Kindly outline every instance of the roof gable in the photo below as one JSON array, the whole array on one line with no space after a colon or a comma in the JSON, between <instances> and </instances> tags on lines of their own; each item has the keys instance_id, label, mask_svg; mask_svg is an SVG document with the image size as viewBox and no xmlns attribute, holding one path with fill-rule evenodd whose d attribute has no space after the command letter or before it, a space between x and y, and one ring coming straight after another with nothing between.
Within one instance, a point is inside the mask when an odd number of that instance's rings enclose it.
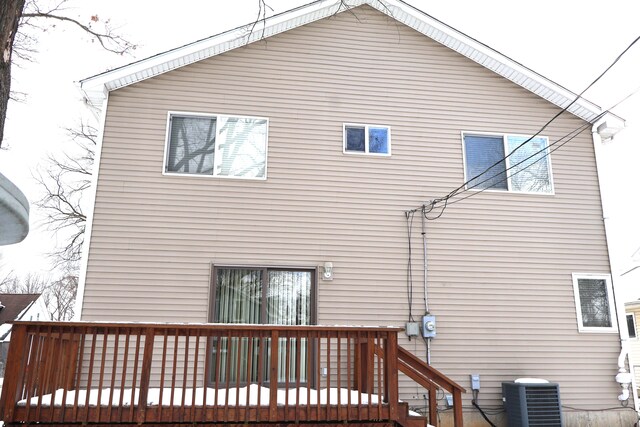
<instances>
[{"instance_id":1,"label":"roof gable","mask_svg":"<svg viewBox=\"0 0 640 427\"><path fill-rule=\"evenodd\" d=\"M0 296L0 303L3 307L0 311L0 324L20 319L17 318L40 297L40 294L14 294L2 293Z\"/></svg>"},{"instance_id":2,"label":"roof gable","mask_svg":"<svg viewBox=\"0 0 640 427\"><path fill-rule=\"evenodd\" d=\"M99 107L109 92L234 49L348 10L366 4L507 79L561 108L565 108L576 98L576 94L474 39L400 0L318 0L311 3L248 25L215 35L82 80L80 85L90 103ZM598 117L603 111L596 105L582 98L568 107L569 112L584 120L598 125L597 130L609 137L624 127L624 120L608 112L604 117Z\"/></svg>"}]
</instances>

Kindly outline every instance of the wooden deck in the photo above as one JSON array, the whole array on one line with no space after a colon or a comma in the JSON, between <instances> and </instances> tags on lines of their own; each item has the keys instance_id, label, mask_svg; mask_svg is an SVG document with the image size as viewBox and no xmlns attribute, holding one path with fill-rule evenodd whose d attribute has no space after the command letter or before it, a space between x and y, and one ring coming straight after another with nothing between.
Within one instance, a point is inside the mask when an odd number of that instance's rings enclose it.
<instances>
[{"instance_id":1,"label":"wooden deck","mask_svg":"<svg viewBox=\"0 0 640 427\"><path fill-rule=\"evenodd\" d=\"M462 427L462 387L399 346L396 339L400 328L198 324L182 324L16 322L13 327L0 406L0 417L8 425L38 424L43 425L184 424L324 424L423 427L428 418L409 416L408 404L398 401L398 376L401 371L426 389L429 400L429 423L438 425L436 391L439 387L453 395L455 427Z\"/></svg>"}]
</instances>

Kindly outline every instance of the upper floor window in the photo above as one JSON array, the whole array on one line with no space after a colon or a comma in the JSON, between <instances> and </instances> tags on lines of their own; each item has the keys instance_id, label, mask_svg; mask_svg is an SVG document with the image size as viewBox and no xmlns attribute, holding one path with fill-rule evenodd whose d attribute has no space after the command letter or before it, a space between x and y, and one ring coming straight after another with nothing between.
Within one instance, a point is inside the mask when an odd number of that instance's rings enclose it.
<instances>
[{"instance_id":1,"label":"upper floor window","mask_svg":"<svg viewBox=\"0 0 640 427\"><path fill-rule=\"evenodd\" d=\"M617 331L611 279L609 275L577 274L573 274L573 281L574 293L579 331L586 332L613 332Z\"/></svg>"},{"instance_id":2,"label":"upper floor window","mask_svg":"<svg viewBox=\"0 0 640 427\"><path fill-rule=\"evenodd\" d=\"M387 126L371 125L349 124L344 124L343 134L344 142L343 153L357 153L379 155L391 155L390 144L390 128Z\"/></svg>"},{"instance_id":3,"label":"upper floor window","mask_svg":"<svg viewBox=\"0 0 640 427\"><path fill-rule=\"evenodd\" d=\"M465 180L471 180L466 187L476 189L487 189L529 193L540 193L549 194L553 193L553 187L550 160L548 156L548 138L539 136L535 137L519 148L530 137L514 135L493 135L469 133L463 133L465 170Z\"/></svg>"},{"instance_id":4,"label":"upper floor window","mask_svg":"<svg viewBox=\"0 0 640 427\"><path fill-rule=\"evenodd\" d=\"M169 118L165 159L165 173L178 174L188 174L208 176L257 179L266 179L267 132L269 120L261 118L182 113L170 113Z\"/></svg>"}]
</instances>

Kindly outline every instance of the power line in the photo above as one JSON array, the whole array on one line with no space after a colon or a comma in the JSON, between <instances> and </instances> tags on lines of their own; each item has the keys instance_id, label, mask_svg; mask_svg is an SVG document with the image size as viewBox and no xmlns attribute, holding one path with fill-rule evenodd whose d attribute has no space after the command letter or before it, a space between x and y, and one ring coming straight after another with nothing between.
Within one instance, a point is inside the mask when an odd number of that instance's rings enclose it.
<instances>
[{"instance_id":1,"label":"power line","mask_svg":"<svg viewBox=\"0 0 640 427\"><path fill-rule=\"evenodd\" d=\"M519 162L511 166L505 170L505 174L510 170L531 159L541 153L546 152L544 155L525 167L513 173L495 184L498 184L503 182L532 166L574 139L591 126L590 122L585 124L573 130L548 146L536 152ZM598 115L595 120L596 121L621 104L636 94L640 91L640 86L619 101ZM465 192L470 191L488 181L489 181L502 174L502 171L478 183L471 187L467 187L464 191L457 194L459 195ZM447 203L454 204L485 191L491 187L487 187L466 196ZM565 138L569 138L566 141L562 142ZM547 149L557 146L551 150Z\"/></svg>"},{"instance_id":2,"label":"power line","mask_svg":"<svg viewBox=\"0 0 640 427\"><path fill-rule=\"evenodd\" d=\"M574 135L561 144L556 147L547 154L537 159L528 166L517 171L501 180L495 183L501 183L506 181L513 176L523 171L547 157L552 153L574 139L588 128L591 124L586 124ZM480 190L474 192L468 195L452 201L448 202L450 204L454 204L471 197L481 193L491 188L487 187ZM546 148L530 156L526 159L521 162L521 163L532 158L541 152L547 149ZM499 173L493 177L487 179L483 182L490 180L499 175ZM457 197L465 192L461 192L456 195ZM562 140L562 139L555 142L554 141L554 145ZM518 166L515 165L511 167Z\"/></svg>"},{"instance_id":3,"label":"power line","mask_svg":"<svg viewBox=\"0 0 640 427\"><path fill-rule=\"evenodd\" d=\"M515 148L499 160L474 177L466 181L443 197L429 201L431 211L437 203L445 202L445 205L439 215L434 218L429 218L425 215L426 218L431 220L441 218L447 205L447 201L456 195L460 194L460 190L467 191L471 189L465 188L468 184L477 179L504 161L519 149L529 142L543 131L572 105L580 99L584 93L588 90L604 76L640 39L640 35L630 43L603 72L584 89L581 93L577 95L573 101L566 106L543 125L538 131ZM592 123L596 122L613 108L625 101L636 93L637 89L628 95L612 107L601 113L593 119ZM523 171L543 158L548 157L548 153L518 172ZM518 165L531 158L532 156L529 157L513 166L509 169ZM454 201L457 202L472 196L468 196ZM425 205L413 210L414 212L418 210L423 209ZM561 146L573 139L576 135L561 145ZM589 126L591 123L588 123L584 126ZM478 184L470 188L475 188ZM501 172L493 177L503 173ZM487 181L487 180L481 182L483 183ZM484 189L478 192L486 190Z\"/></svg>"},{"instance_id":4,"label":"power line","mask_svg":"<svg viewBox=\"0 0 640 427\"><path fill-rule=\"evenodd\" d=\"M502 170L494 175L487 178L482 181L478 182L455 195L454 197L481 186L483 184L501 175L506 173L540 154L547 151L549 147L552 147L561 142L566 138L571 138L562 144L563 145L574 138L592 125L590 123L586 123L578 128L573 130L559 139L530 155L519 162L514 164L502 171ZM499 184L506 181L510 178L527 169L541 160L549 156L545 154L535 161L519 170L516 171L502 180L496 182L493 184ZM485 187L477 192L481 192L489 189L492 187Z\"/></svg>"},{"instance_id":5,"label":"power line","mask_svg":"<svg viewBox=\"0 0 640 427\"><path fill-rule=\"evenodd\" d=\"M534 134L496 162L477 175L463 183L445 196L445 197L435 200L436 203L455 196L458 192L466 187L470 183L504 161L514 153L542 132L554 121L569 108L579 100L586 91L587 91L603 77L640 39L640 35L630 43L616 58L608 67L579 94L575 97L573 101L566 106L549 120L536 132ZM600 114L594 121L600 118Z\"/></svg>"},{"instance_id":6,"label":"power line","mask_svg":"<svg viewBox=\"0 0 640 427\"><path fill-rule=\"evenodd\" d=\"M411 237L415 212L405 212L405 215L407 223L408 251L407 274L407 289L409 310L409 314L408 318L409 322L413 322L415 320L412 313L413 297L413 278L412 255L412 248Z\"/></svg>"}]
</instances>

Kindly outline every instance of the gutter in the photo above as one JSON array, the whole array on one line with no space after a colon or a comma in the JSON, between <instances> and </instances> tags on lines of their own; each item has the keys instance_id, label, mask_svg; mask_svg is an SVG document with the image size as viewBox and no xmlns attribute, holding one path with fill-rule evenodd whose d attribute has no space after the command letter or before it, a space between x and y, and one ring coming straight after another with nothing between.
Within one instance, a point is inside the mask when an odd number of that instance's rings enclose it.
<instances>
[{"instance_id":1,"label":"gutter","mask_svg":"<svg viewBox=\"0 0 640 427\"><path fill-rule=\"evenodd\" d=\"M637 393L637 387L629 347L630 348L628 330L626 326L626 314L623 299L612 275L612 288L621 348L617 363L618 373L614 379L620 384L622 391L618 398L621 403L633 397L635 411L640 414L640 408ZM611 234L609 228L609 216L603 193L603 180L598 167L601 162L601 147L603 143L612 140L616 134L624 128L624 121L611 120L611 116L607 116L592 125L592 133L596 163L596 168L602 208L606 242L608 251L610 268L611 272L620 271L614 268L614 262L611 253ZM629 369L627 372L626 360L628 360Z\"/></svg>"}]
</instances>

